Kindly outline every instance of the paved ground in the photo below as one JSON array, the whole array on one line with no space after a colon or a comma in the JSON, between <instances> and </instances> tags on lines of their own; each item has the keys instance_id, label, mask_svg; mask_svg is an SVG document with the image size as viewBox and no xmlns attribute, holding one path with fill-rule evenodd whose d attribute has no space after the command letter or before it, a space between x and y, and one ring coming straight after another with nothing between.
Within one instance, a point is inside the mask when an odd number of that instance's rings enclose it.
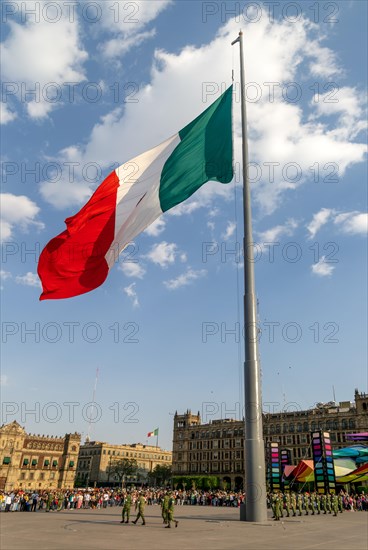
<instances>
[{"instance_id":1,"label":"paved ground","mask_svg":"<svg viewBox=\"0 0 368 550\"><path fill-rule=\"evenodd\" d=\"M237 550L244 549L257 550L312 549L337 550L342 549L367 550L368 512L345 512L335 517L328 515L286 518L280 523L272 521L259 525L239 521L239 509L192 506L175 507L175 517L180 520L178 528L164 529L161 520L159 506L146 506L146 525L120 524L121 508L112 508L100 510L78 510L48 513L43 512L29 513L0 513L1 533L0 550L63 550L67 549L90 550L129 550L139 548L149 550Z\"/></svg>"}]
</instances>

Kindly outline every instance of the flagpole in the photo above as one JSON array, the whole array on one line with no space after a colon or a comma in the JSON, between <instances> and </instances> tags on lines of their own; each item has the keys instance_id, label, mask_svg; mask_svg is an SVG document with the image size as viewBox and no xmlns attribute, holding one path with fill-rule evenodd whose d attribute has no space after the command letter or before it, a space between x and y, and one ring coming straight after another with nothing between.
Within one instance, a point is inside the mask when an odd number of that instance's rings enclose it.
<instances>
[{"instance_id":1,"label":"flagpole","mask_svg":"<svg viewBox=\"0 0 368 550\"><path fill-rule=\"evenodd\" d=\"M239 42L240 50L241 104L242 127L243 194L244 238L243 242L244 262L244 329L245 351L244 374L244 406L245 428L244 438L245 444L245 500L246 504L245 517L241 512L241 520L252 522L262 522L267 520L264 447L262 425L262 408L259 357L258 350L257 305L255 290L254 263L250 189L248 165L249 161L248 152L247 126L243 43L243 34L241 30L237 39L233 41L232 45Z\"/></svg>"},{"instance_id":2,"label":"flagpole","mask_svg":"<svg viewBox=\"0 0 368 550\"><path fill-rule=\"evenodd\" d=\"M158 434L159 432L157 428L156 442L156 446L158 449Z\"/></svg>"}]
</instances>

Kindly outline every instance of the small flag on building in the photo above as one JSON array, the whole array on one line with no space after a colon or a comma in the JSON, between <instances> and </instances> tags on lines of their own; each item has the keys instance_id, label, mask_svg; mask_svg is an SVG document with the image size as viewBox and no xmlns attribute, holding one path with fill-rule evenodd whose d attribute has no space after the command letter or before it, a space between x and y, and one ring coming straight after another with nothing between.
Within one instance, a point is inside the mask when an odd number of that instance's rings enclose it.
<instances>
[{"instance_id":1,"label":"small flag on building","mask_svg":"<svg viewBox=\"0 0 368 550\"><path fill-rule=\"evenodd\" d=\"M150 432L148 432L147 437L149 437L158 436L159 430L157 427L154 431Z\"/></svg>"}]
</instances>

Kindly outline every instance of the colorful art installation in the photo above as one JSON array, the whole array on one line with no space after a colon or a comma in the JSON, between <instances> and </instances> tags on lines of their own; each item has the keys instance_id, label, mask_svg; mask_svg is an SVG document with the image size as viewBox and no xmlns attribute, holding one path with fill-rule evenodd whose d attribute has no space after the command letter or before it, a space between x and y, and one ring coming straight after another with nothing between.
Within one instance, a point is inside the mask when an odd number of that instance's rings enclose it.
<instances>
[{"instance_id":1,"label":"colorful art installation","mask_svg":"<svg viewBox=\"0 0 368 550\"><path fill-rule=\"evenodd\" d=\"M288 449L281 449L280 453L281 463L281 474L282 478L281 479L282 487L284 491L288 491L289 489L290 482L286 475L285 474L285 469L287 465L290 465L291 461L291 451Z\"/></svg>"},{"instance_id":2,"label":"colorful art installation","mask_svg":"<svg viewBox=\"0 0 368 550\"><path fill-rule=\"evenodd\" d=\"M280 455L279 444L275 442L271 442L269 445L268 454L268 469L269 473L268 480L271 491L276 491L281 490L281 476L280 459Z\"/></svg>"},{"instance_id":3,"label":"colorful art installation","mask_svg":"<svg viewBox=\"0 0 368 550\"><path fill-rule=\"evenodd\" d=\"M347 441L367 441L368 443L368 432L359 432L361 433L346 434L345 437Z\"/></svg>"},{"instance_id":4,"label":"colorful art installation","mask_svg":"<svg viewBox=\"0 0 368 550\"><path fill-rule=\"evenodd\" d=\"M314 470L314 477L317 493L321 494L334 493L336 492L336 484L331 442L329 432L316 431L311 433L312 441L312 447Z\"/></svg>"}]
</instances>

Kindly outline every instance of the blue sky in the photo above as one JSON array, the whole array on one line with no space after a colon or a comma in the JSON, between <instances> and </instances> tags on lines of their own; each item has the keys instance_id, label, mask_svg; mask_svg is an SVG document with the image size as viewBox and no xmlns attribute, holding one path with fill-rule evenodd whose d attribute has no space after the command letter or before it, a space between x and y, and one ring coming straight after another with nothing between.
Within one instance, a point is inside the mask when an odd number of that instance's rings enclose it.
<instances>
[{"instance_id":1,"label":"blue sky","mask_svg":"<svg viewBox=\"0 0 368 550\"><path fill-rule=\"evenodd\" d=\"M88 432L88 417L93 414L91 438L113 442L146 442L146 433L160 427L159 444L171 449L173 412L200 411L205 419L240 415L242 394L242 257L234 253L242 238L239 72L238 47L229 46L242 27L245 38L254 238L256 245L256 289L259 302L260 344L264 410L276 410L290 402L301 408L333 399L333 386L337 400L353 399L354 387L367 391L366 304L367 227L366 114L366 2L320 2L318 13L305 3L279 2L273 18L262 3L216 2L77 2L73 13L61 3L27 2L28 15L21 3L2 2L3 40L1 53L3 69L2 112L2 369L1 374L2 422L16 419L34 433ZM235 81L234 114L235 183L225 185L209 182L193 197L153 225L126 250L102 287L75 299L39 302L38 254L50 239L64 230L64 218L76 213L111 169L171 136L207 107L230 82L233 68ZM99 371L96 398L98 409L89 409L97 367Z\"/></svg>"}]
</instances>

